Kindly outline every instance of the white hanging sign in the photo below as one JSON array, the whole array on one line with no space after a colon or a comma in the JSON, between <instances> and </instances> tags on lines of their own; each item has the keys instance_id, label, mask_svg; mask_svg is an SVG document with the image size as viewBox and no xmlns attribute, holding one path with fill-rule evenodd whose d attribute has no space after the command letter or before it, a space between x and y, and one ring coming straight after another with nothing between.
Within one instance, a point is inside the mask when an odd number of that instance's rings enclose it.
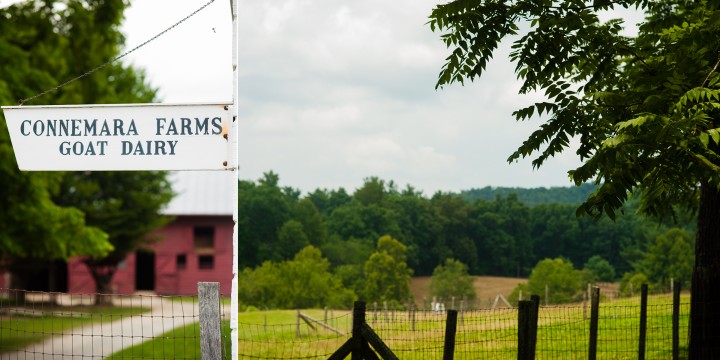
<instances>
[{"instance_id":1,"label":"white hanging sign","mask_svg":"<svg viewBox=\"0 0 720 360\"><path fill-rule=\"evenodd\" d=\"M19 169L33 171L47 170L51 171L120 170L232 170L232 149L228 136L233 136L229 130L232 113L230 104L131 104L125 105L14 106L2 107L6 120Z\"/></svg>"}]
</instances>

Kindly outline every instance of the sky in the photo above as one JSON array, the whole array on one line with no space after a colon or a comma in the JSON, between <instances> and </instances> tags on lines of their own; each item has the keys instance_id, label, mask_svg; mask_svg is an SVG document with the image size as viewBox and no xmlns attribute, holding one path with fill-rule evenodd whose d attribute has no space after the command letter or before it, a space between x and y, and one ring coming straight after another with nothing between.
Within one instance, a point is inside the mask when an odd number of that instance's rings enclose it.
<instances>
[{"instance_id":1,"label":"sky","mask_svg":"<svg viewBox=\"0 0 720 360\"><path fill-rule=\"evenodd\" d=\"M361 186L364 179L373 176L396 183L401 190L408 184L430 196L437 191L457 191L488 186L527 187L572 186L566 172L581 164L572 149L547 161L541 169L533 169L529 158L510 164L505 159L542 123L542 119L516 123L511 112L543 98L536 94L518 96L519 83L514 73L514 65L507 60L510 42L503 43L480 80L435 90L436 78L449 52L426 22L437 1L425 0L364 1L330 0L239 0L238 72L239 92L239 178L255 181L270 170L280 175L280 184L309 192L318 188L335 189L342 187L351 192ZM145 70L149 82L158 89L161 103L223 102L232 100L232 31L229 0L215 0L197 14L149 44L131 53L123 60ZM125 15L126 47L129 51L209 2L206 0L133 0ZM0 0L0 7L12 1Z\"/></svg>"},{"instance_id":2,"label":"sky","mask_svg":"<svg viewBox=\"0 0 720 360\"><path fill-rule=\"evenodd\" d=\"M571 152L553 159L539 170L533 170L529 160L508 165L506 160L540 122L516 123L511 116L512 110L539 98L516 96L520 83L515 80L514 65L507 61L508 43L498 54L481 80L465 86L453 85L440 90L435 89L437 76L448 53L438 33L432 33L426 22L437 1L417 0L379 1L296 0L242 1L240 20L240 176L256 179L265 171L272 170L280 174L281 183L307 190L343 187L351 191L362 185L363 179L372 176L394 181L402 188L409 184L429 195L437 191L457 191L488 186L534 187L571 185L566 171L580 163Z\"/></svg>"}]
</instances>

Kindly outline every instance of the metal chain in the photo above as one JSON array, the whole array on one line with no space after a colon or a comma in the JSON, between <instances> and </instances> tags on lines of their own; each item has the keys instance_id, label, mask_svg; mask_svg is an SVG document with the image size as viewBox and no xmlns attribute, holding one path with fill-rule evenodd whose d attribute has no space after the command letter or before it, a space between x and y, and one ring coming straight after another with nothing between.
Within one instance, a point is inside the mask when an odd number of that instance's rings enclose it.
<instances>
[{"instance_id":1,"label":"metal chain","mask_svg":"<svg viewBox=\"0 0 720 360\"><path fill-rule=\"evenodd\" d=\"M121 59L158 38L176 27L201 11L216 0L209 0L208 2L193 12L171 26L147 40L139 45L124 53L76 77L28 98L19 100L19 105L21 106L30 101L55 91L69 84L86 77L99 70Z\"/></svg>"}]
</instances>

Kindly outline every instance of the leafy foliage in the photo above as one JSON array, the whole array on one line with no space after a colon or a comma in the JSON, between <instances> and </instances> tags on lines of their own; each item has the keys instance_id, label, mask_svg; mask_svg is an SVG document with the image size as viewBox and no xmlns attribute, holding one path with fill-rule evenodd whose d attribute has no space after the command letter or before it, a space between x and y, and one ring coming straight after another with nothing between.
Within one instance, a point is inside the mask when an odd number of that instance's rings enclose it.
<instances>
[{"instance_id":1,"label":"leafy foliage","mask_svg":"<svg viewBox=\"0 0 720 360\"><path fill-rule=\"evenodd\" d=\"M649 281L658 287L665 288L669 286L671 279L686 284L690 283L694 261L694 242L691 236L682 229L672 228L665 233L658 235L650 245L640 265L640 270L647 275Z\"/></svg>"},{"instance_id":2,"label":"leafy foliage","mask_svg":"<svg viewBox=\"0 0 720 360\"><path fill-rule=\"evenodd\" d=\"M94 1L65 0L50 1L21 1L0 10L0 105L15 105L19 99L28 98L87 71L117 56L123 45L123 37L118 28L127 2L120 0ZM100 222L86 226L84 212L77 209L81 204L64 203L60 206L53 202L65 189L64 183L68 180L63 173L20 173L17 168L4 119L0 123L0 203L0 257L5 258L19 281L25 265L48 259L66 259L76 256L88 256L93 259L100 259L114 251L118 253L124 252L119 242L107 236L112 229L99 230ZM147 102L155 98L156 90L146 84L142 71L120 63L115 63L65 87L36 99L33 103L55 104Z\"/></svg>"},{"instance_id":3,"label":"leafy foliage","mask_svg":"<svg viewBox=\"0 0 720 360\"><path fill-rule=\"evenodd\" d=\"M450 299L453 297L460 299L476 299L476 293L473 278L469 275L467 266L461 262L450 258L445 260L444 264L436 267L431 278L430 289L431 295L443 299Z\"/></svg>"},{"instance_id":4,"label":"leafy foliage","mask_svg":"<svg viewBox=\"0 0 720 360\"><path fill-rule=\"evenodd\" d=\"M646 275L642 273L636 272L631 272L624 274L621 280L619 290L621 296L634 296L640 293L642 284L648 284L649 290L653 289L652 285Z\"/></svg>"},{"instance_id":5,"label":"leafy foliage","mask_svg":"<svg viewBox=\"0 0 720 360\"><path fill-rule=\"evenodd\" d=\"M584 270L586 270L593 275L595 281L607 282L611 282L615 280L616 276L615 270L610 263L606 260L599 256L595 255L588 259L584 266Z\"/></svg>"},{"instance_id":6,"label":"leafy foliage","mask_svg":"<svg viewBox=\"0 0 720 360\"><path fill-rule=\"evenodd\" d=\"M526 0L509 2L495 1L456 0L436 7L430 17L429 28L442 32L442 38L451 50L439 76L437 87L479 78L502 39L514 36L510 60L516 62L516 73L523 83L519 93L539 92L545 95L544 100L513 112L518 121L545 114L546 121L507 159L511 162L523 157L534 156L533 167L539 167L549 158L567 149L571 138L580 139L576 155L585 162L567 173L577 185L590 181L599 186L578 209L576 213L598 218L606 215L613 220L627 199L638 198L639 212L660 218L675 218L678 209L698 214L698 230L692 288L690 358L712 359L718 356L706 336L720 332L720 315L705 310L705 304L720 296L720 248L718 244L720 205L720 74L716 71L720 65L720 2L712 0L691 1L677 0L666 1L624 0L591 3L573 0L551 2ZM601 22L599 13L620 7L634 7L646 15L635 37L621 34L623 22L617 19Z\"/></svg>"},{"instance_id":7,"label":"leafy foliage","mask_svg":"<svg viewBox=\"0 0 720 360\"><path fill-rule=\"evenodd\" d=\"M469 203L473 203L479 200L491 201L499 197L503 198L515 194L520 202L531 208L538 205L559 204L580 205L597 187L590 184L582 184L576 187L531 188L491 187L487 187L464 190L458 194Z\"/></svg>"},{"instance_id":8,"label":"leafy foliage","mask_svg":"<svg viewBox=\"0 0 720 360\"><path fill-rule=\"evenodd\" d=\"M253 305L260 308L290 308L297 309L329 306L343 308L348 306L355 299L355 295L352 291L345 289L339 279L329 272L329 262L323 258L319 249L309 246L303 249L291 260L278 263L267 261L255 269L245 268L240 275L243 281L239 282L239 300L246 305Z\"/></svg>"},{"instance_id":9,"label":"leafy foliage","mask_svg":"<svg viewBox=\"0 0 720 360\"><path fill-rule=\"evenodd\" d=\"M393 301L404 302L409 299L409 284L412 270L408 268L406 261L406 246L390 236L387 235L382 237L378 241L377 248L364 265L364 281L365 285L363 295L366 301Z\"/></svg>"},{"instance_id":10,"label":"leafy foliage","mask_svg":"<svg viewBox=\"0 0 720 360\"><path fill-rule=\"evenodd\" d=\"M577 295L583 288L581 280L582 279L581 272L573 267L573 263L561 258L545 259L537 263L531 273L527 284L519 284L512 296L513 300L517 299L519 290L523 290L523 298L529 298L531 294L537 295L544 299L546 286L548 291L548 302L554 304L571 302L577 300Z\"/></svg>"},{"instance_id":11,"label":"leafy foliage","mask_svg":"<svg viewBox=\"0 0 720 360\"><path fill-rule=\"evenodd\" d=\"M529 1L507 2L459 0L437 6L430 17L431 29L443 32L442 38L452 51L439 77L437 87L480 77L486 64L503 38L514 38L510 59L516 63L516 71L522 82L521 93L542 92L547 99L513 113L518 121L545 114L548 118L507 160L511 162L538 152L532 166L541 166L545 160L568 147L570 138L580 138L581 144L576 154L586 162L568 173L578 186L592 180L600 187L578 210L596 217L605 212L610 218L636 188L641 189L641 211L657 216L673 215L675 205L696 210L698 178L718 186L717 156L713 147L718 136L713 118L718 106L718 74L711 68L717 59L717 22L712 21L716 5L711 2L654 2L627 0L587 5L573 1L562 1L550 6L545 3ZM641 7L648 16L635 39L622 35L622 20L599 21L598 12L620 7ZM531 24L528 28L517 24Z\"/></svg>"},{"instance_id":12,"label":"leafy foliage","mask_svg":"<svg viewBox=\"0 0 720 360\"><path fill-rule=\"evenodd\" d=\"M349 266L356 269L345 273L362 274L363 265L374 251L379 237L385 231L406 246L406 262L415 274L428 276L449 257L467 265L469 274L477 275L528 276L533 265L543 258L564 257L576 264L585 264L593 255L601 256L620 274L634 269L634 264L642 259L651 241L672 226L681 226L691 234L695 231L689 218L678 224L658 225L636 215L635 207L630 206L613 222L606 219L597 221L584 217L575 217L576 204L539 204L529 208L513 194L469 203L456 194L439 193L426 197L410 188L400 191L385 187L379 203L364 204L342 190L316 190L297 200L283 192L283 187L276 180L268 182L263 178L256 182L239 181L240 267L254 267L268 260L279 261L288 260L308 242L321 249L334 268ZM361 293L357 278L345 284ZM292 225L294 235L290 235L289 223ZM536 189L542 194L545 189Z\"/></svg>"}]
</instances>

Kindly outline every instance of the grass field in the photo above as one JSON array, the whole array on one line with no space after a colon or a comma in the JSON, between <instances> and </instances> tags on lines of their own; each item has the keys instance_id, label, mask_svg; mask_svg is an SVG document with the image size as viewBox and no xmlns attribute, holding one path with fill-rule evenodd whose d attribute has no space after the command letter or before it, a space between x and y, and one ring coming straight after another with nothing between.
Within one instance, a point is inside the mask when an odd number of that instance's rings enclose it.
<instances>
[{"instance_id":1,"label":"grass field","mask_svg":"<svg viewBox=\"0 0 720 360\"><path fill-rule=\"evenodd\" d=\"M116 353L107 358L111 360L134 358L137 359L201 359L200 344L200 331L198 322L168 332L153 340L147 341L139 345L131 347ZM223 341L223 358L229 359L230 349L230 333L229 320L221 321L221 329Z\"/></svg>"},{"instance_id":2,"label":"grass field","mask_svg":"<svg viewBox=\"0 0 720 360\"><path fill-rule=\"evenodd\" d=\"M485 307L489 307L497 295L501 294L507 298L515 287L520 283L527 283L527 279L519 278L500 277L488 276L474 276L474 284L477 300ZM431 277L427 276L413 277L410 284L410 291L416 305L421 306L432 301L432 297L430 294L430 285Z\"/></svg>"},{"instance_id":3,"label":"grass field","mask_svg":"<svg viewBox=\"0 0 720 360\"><path fill-rule=\"evenodd\" d=\"M317 326L313 329L303 321L297 323L297 311L262 311L239 314L241 357L251 357L285 359L300 358L317 359L326 358L348 339L350 335L339 335ZM413 315L406 311L369 313L365 313L367 322L401 359L421 359L442 358L446 316L427 311L417 312ZM455 359L515 359L517 355L517 310L506 308L493 310L476 310L464 312L459 316L455 350ZM539 312L536 359L588 359L589 307L578 304L564 306L542 306ZM638 359L639 297L628 299L601 302L599 316L598 359ZM672 298L668 295L657 295L649 297L646 350L646 359L669 359L672 350L671 333ZM682 299L680 322L680 345L682 354L687 345L687 332L689 309L689 297L685 294ZM349 311L335 311L326 321L347 334L351 328L351 315ZM302 311L316 319L323 321L325 316L322 310Z\"/></svg>"},{"instance_id":4,"label":"grass field","mask_svg":"<svg viewBox=\"0 0 720 360\"><path fill-rule=\"evenodd\" d=\"M59 335L73 328L101 322L110 322L149 311L149 308L137 307L128 308L122 307L82 306L71 306L55 309L54 313L49 311L45 314L26 315L16 314L9 316L0 315L0 353L15 350L55 335Z\"/></svg>"}]
</instances>

